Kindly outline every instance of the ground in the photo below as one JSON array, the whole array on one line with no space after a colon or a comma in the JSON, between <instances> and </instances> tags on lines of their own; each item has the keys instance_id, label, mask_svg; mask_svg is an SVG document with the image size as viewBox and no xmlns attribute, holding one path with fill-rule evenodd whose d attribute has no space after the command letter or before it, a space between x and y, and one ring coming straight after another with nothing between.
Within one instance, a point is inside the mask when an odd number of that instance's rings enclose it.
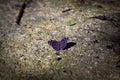
<instances>
[{"instance_id":1,"label":"ground","mask_svg":"<svg viewBox=\"0 0 120 80\"><path fill-rule=\"evenodd\" d=\"M119 80L120 76L120 18L120 0L31 0L28 7L26 8L21 21L20 25L17 25L15 21L18 15L20 8L15 5L19 3L23 2L23 0L5 0L0 2L0 80ZM60 41L64 37L69 37L68 43L70 43L67 49L57 51L52 48L48 43L49 40L56 40ZM103 20L94 18L90 18L94 16L98 16L103 15L109 17L109 20ZM74 45L71 44L74 43Z\"/></svg>"}]
</instances>

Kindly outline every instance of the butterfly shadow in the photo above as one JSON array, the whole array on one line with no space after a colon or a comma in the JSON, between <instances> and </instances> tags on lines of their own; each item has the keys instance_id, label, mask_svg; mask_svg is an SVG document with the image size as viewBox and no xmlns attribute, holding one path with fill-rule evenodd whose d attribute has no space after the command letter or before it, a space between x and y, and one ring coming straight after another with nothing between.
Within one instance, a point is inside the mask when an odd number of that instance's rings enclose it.
<instances>
[{"instance_id":1,"label":"butterfly shadow","mask_svg":"<svg viewBox=\"0 0 120 80\"><path fill-rule=\"evenodd\" d=\"M74 46L75 45L77 44L74 42L68 42L65 48L64 47L64 51L66 49L68 49Z\"/></svg>"}]
</instances>

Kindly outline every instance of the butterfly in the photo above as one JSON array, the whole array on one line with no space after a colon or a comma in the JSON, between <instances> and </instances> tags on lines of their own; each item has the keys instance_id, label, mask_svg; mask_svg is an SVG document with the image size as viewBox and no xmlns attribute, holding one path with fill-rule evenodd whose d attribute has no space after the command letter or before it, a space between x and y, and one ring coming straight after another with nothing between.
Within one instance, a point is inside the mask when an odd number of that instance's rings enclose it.
<instances>
[{"instance_id":1,"label":"butterfly","mask_svg":"<svg viewBox=\"0 0 120 80\"><path fill-rule=\"evenodd\" d=\"M60 41L52 40L48 41L48 43L51 47L57 51L62 50L64 50L67 45L68 38L65 38L65 37Z\"/></svg>"}]
</instances>

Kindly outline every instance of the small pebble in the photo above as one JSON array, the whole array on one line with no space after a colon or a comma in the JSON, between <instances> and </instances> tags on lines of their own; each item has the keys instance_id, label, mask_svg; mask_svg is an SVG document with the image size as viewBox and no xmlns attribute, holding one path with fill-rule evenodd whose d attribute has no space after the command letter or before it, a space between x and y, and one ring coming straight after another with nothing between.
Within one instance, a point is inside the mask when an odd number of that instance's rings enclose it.
<instances>
[{"instance_id":1,"label":"small pebble","mask_svg":"<svg viewBox=\"0 0 120 80\"><path fill-rule=\"evenodd\" d=\"M62 72L66 73L68 71L65 70Z\"/></svg>"},{"instance_id":2,"label":"small pebble","mask_svg":"<svg viewBox=\"0 0 120 80\"><path fill-rule=\"evenodd\" d=\"M99 59L99 56L94 57L98 59Z\"/></svg>"},{"instance_id":3,"label":"small pebble","mask_svg":"<svg viewBox=\"0 0 120 80\"><path fill-rule=\"evenodd\" d=\"M93 40L93 43L98 43L98 40Z\"/></svg>"},{"instance_id":4,"label":"small pebble","mask_svg":"<svg viewBox=\"0 0 120 80\"><path fill-rule=\"evenodd\" d=\"M62 59L60 56L57 56L57 59L58 61Z\"/></svg>"},{"instance_id":5,"label":"small pebble","mask_svg":"<svg viewBox=\"0 0 120 80\"><path fill-rule=\"evenodd\" d=\"M60 53L58 52L54 53L57 55L60 55Z\"/></svg>"}]
</instances>

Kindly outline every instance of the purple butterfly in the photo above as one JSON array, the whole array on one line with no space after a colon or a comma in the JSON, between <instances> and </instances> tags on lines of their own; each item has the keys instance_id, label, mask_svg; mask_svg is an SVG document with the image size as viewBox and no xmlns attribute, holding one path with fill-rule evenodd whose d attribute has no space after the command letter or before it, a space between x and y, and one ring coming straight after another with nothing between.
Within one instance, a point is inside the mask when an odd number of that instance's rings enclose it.
<instances>
[{"instance_id":1,"label":"purple butterfly","mask_svg":"<svg viewBox=\"0 0 120 80\"><path fill-rule=\"evenodd\" d=\"M53 47L53 49L57 50L55 51L64 50L67 45L68 38L64 38L60 41L52 40L48 41L48 44Z\"/></svg>"}]
</instances>

